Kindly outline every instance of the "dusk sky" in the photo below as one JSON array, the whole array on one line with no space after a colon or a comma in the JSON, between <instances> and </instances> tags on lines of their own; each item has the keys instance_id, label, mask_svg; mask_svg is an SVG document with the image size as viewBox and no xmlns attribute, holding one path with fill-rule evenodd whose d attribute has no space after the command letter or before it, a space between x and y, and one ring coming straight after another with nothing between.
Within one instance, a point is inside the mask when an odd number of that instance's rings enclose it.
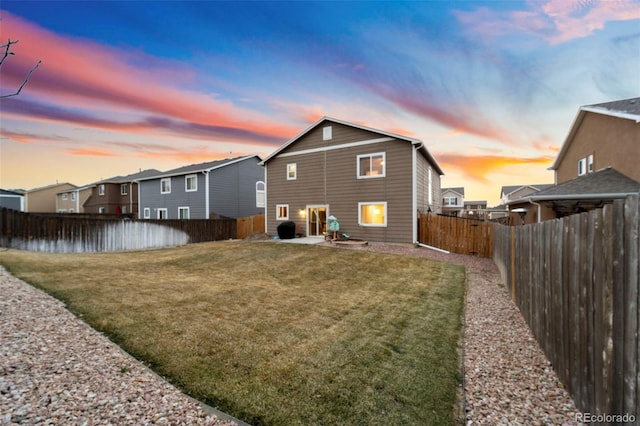
<instances>
[{"instance_id":1,"label":"dusk sky","mask_svg":"<svg viewBox=\"0 0 640 426\"><path fill-rule=\"evenodd\" d=\"M548 171L572 124L580 106L640 96L640 0L588 0L352 2L87 1L1 1L0 40L19 40L0 70L1 95L13 93L33 65L43 61L19 95L0 100L0 189L28 189L64 181L80 186L106 178L152 168L161 170L233 156L256 154L265 157L320 118L327 116L421 139L443 169L442 187L465 186L466 200L487 200L490 206L498 203L501 186L553 182L553 173Z\"/></svg>"}]
</instances>

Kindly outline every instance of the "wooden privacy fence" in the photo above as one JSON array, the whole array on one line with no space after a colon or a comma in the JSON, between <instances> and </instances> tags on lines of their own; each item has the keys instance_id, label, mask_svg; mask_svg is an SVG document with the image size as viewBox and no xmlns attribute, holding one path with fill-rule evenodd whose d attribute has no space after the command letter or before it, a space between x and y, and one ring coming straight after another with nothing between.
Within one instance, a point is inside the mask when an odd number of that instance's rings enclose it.
<instances>
[{"instance_id":1,"label":"wooden privacy fence","mask_svg":"<svg viewBox=\"0 0 640 426\"><path fill-rule=\"evenodd\" d=\"M419 216L418 233L418 242L455 253L474 255L482 257L492 257L493 233L493 223L478 220L430 214L422 214Z\"/></svg>"},{"instance_id":2,"label":"wooden privacy fence","mask_svg":"<svg viewBox=\"0 0 640 426\"><path fill-rule=\"evenodd\" d=\"M265 233L265 218L264 214L261 214L237 219L237 239L243 239L255 233Z\"/></svg>"},{"instance_id":3,"label":"wooden privacy fence","mask_svg":"<svg viewBox=\"0 0 640 426\"><path fill-rule=\"evenodd\" d=\"M633 195L591 212L519 227L495 225L494 242L494 259L506 284L522 314L560 379L568 389L581 412L605 415L631 415L640 420L640 341L638 337L640 320L638 312L639 288L639 208L638 195Z\"/></svg>"},{"instance_id":4,"label":"wooden privacy fence","mask_svg":"<svg viewBox=\"0 0 640 426\"><path fill-rule=\"evenodd\" d=\"M98 217L87 215L64 215L28 213L2 208L0 212L0 246L4 247L40 251L74 252L127 250L151 248L236 238L237 223L235 219L197 220L138 220L115 218L111 216Z\"/></svg>"}]
</instances>

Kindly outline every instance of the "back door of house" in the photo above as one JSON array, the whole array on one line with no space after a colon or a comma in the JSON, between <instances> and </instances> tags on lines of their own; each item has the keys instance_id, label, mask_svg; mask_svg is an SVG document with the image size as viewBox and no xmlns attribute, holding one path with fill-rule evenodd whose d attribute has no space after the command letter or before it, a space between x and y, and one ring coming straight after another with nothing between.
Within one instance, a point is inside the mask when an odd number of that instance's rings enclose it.
<instances>
[{"instance_id":1,"label":"back door of house","mask_svg":"<svg viewBox=\"0 0 640 426\"><path fill-rule=\"evenodd\" d=\"M324 205L318 206L307 206L307 236L322 236L327 231L326 227L327 219L328 206Z\"/></svg>"}]
</instances>

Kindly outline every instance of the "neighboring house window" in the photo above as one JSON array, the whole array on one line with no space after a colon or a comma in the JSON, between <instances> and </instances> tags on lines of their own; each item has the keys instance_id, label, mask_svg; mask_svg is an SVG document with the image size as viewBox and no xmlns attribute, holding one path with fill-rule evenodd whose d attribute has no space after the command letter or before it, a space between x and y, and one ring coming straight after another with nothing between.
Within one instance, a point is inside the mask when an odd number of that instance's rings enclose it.
<instances>
[{"instance_id":1,"label":"neighboring house window","mask_svg":"<svg viewBox=\"0 0 640 426\"><path fill-rule=\"evenodd\" d=\"M70 213L74 213L76 211L72 208L70 209L69 210Z\"/></svg>"},{"instance_id":2,"label":"neighboring house window","mask_svg":"<svg viewBox=\"0 0 640 426\"><path fill-rule=\"evenodd\" d=\"M387 226L387 205L386 201L378 201L380 202L358 203L358 224L362 226Z\"/></svg>"},{"instance_id":3,"label":"neighboring house window","mask_svg":"<svg viewBox=\"0 0 640 426\"><path fill-rule=\"evenodd\" d=\"M121 210L122 214L127 214L127 207L128 206L124 205L122 207L121 205Z\"/></svg>"},{"instance_id":4,"label":"neighboring house window","mask_svg":"<svg viewBox=\"0 0 640 426\"><path fill-rule=\"evenodd\" d=\"M98 187L98 192L99 196L101 196L105 194L105 186L104 184L100 184Z\"/></svg>"},{"instance_id":5,"label":"neighboring house window","mask_svg":"<svg viewBox=\"0 0 640 426\"><path fill-rule=\"evenodd\" d=\"M166 194L171 193L171 179L169 178L163 178L165 179L161 179L160 186L161 184L161 194Z\"/></svg>"},{"instance_id":6,"label":"neighboring house window","mask_svg":"<svg viewBox=\"0 0 640 426\"><path fill-rule=\"evenodd\" d=\"M357 178L366 178L385 177L385 153L373 153L375 154L357 155Z\"/></svg>"},{"instance_id":7,"label":"neighboring house window","mask_svg":"<svg viewBox=\"0 0 640 426\"><path fill-rule=\"evenodd\" d=\"M256 184L256 207L260 208L264 208L265 206L265 183L259 180Z\"/></svg>"},{"instance_id":8,"label":"neighboring house window","mask_svg":"<svg viewBox=\"0 0 640 426\"><path fill-rule=\"evenodd\" d=\"M583 158L578 161L578 176L581 176L585 174L586 172L586 158Z\"/></svg>"},{"instance_id":9,"label":"neighboring house window","mask_svg":"<svg viewBox=\"0 0 640 426\"><path fill-rule=\"evenodd\" d=\"M331 140L332 138L332 128L331 126L327 126L323 128L323 140Z\"/></svg>"},{"instance_id":10,"label":"neighboring house window","mask_svg":"<svg viewBox=\"0 0 640 426\"><path fill-rule=\"evenodd\" d=\"M289 218L289 206L286 204L278 204L280 205L276 205L276 219L279 220L288 220Z\"/></svg>"},{"instance_id":11,"label":"neighboring house window","mask_svg":"<svg viewBox=\"0 0 640 426\"><path fill-rule=\"evenodd\" d=\"M178 218L181 219L190 219L190 208L188 207L179 207L178 210Z\"/></svg>"},{"instance_id":12,"label":"neighboring house window","mask_svg":"<svg viewBox=\"0 0 640 426\"><path fill-rule=\"evenodd\" d=\"M74 201L76 200L76 193L74 192L72 193L71 194L71 200Z\"/></svg>"},{"instance_id":13,"label":"neighboring house window","mask_svg":"<svg viewBox=\"0 0 640 426\"><path fill-rule=\"evenodd\" d=\"M67 193L63 193L62 196L62 200L67 200L68 198L68 197Z\"/></svg>"},{"instance_id":14,"label":"neighboring house window","mask_svg":"<svg viewBox=\"0 0 640 426\"><path fill-rule=\"evenodd\" d=\"M100 214L104 214L105 212L105 207L99 207L98 209L98 213Z\"/></svg>"},{"instance_id":15,"label":"neighboring house window","mask_svg":"<svg viewBox=\"0 0 640 426\"><path fill-rule=\"evenodd\" d=\"M151 209L149 208L144 208L143 211L143 215L144 219L150 219L151 215Z\"/></svg>"},{"instance_id":16,"label":"neighboring house window","mask_svg":"<svg viewBox=\"0 0 640 426\"><path fill-rule=\"evenodd\" d=\"M446 206L456 206L458 205L457 201L457 197L444 197L443 200L443 204Z\"/></svg>"},{"instance_id":17,"label":"neighboring house window","mask_svg":"<svg viewBox=\"0 0 640 426\"><path fill-rule=\"evenodd\" d=\"M290 163L288 164L287 165L287 180L293 180L297 179L297 164L295 163Z\"/></svg>"},{"instance_id":18,"label":"neighboring house window","mask_svg":"<svg viewBox=\"0 0 640 426\"><path fill-rule=\"evenodd\" d=\"M64 213L67 211L64 209L58 209L58 211L56 212L60 213Z\"/></svg>"},{"instance_id":19,"label":"neighboring house window","mask_svg":"<svg viewBox=\"0 0 640 426\"><path fill-rule=\"evenodd\" d=\"M587 171L588 173L592 173L594 170L594 158L593 154L590 154L587 158Z\"/></svg>"},{"instance_id":20,"label":"neighboring house window","mask_svg":"<svg viewBox=\"0 0 640 426\"><path fill-rule=\"evenodd\" d=\"M168 219L168 210L165 208L161 208L157 209L157 219Z\"/></svg>"},{"instance_id":21,"label":"neighboring house window","mask_svg":"<svg viewBox=\"0 0 640 426\"><path fill-rule=\"evenodd\" d=\"M192 192L197 191L197 175L193 174L195 175L187 175L185 178L185 188L186 192Z\"/></svg>"},{"instance_id":22,"label":"neighboring house window","mask_svg":"<svg viewBox=\"0 0 640 426\"><path fill-rule=\"evenodd\" d=\"M128 193L128 185L126 184L121 184L121 195L127 195Z\"/></svg>"}]
</instances>

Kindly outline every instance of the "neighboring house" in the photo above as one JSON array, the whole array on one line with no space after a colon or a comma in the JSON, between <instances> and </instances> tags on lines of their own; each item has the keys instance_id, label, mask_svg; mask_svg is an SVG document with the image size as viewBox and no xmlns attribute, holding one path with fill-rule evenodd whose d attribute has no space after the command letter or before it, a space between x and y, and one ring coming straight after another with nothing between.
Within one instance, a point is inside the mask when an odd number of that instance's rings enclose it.
<instances>
[{"instance_id":1,"label":"neighboring house","mask_svg":"<svg viewBox=\"0 0 640 426\"><path fill-rule=\"evenodd\" d=\"M533 185L518 185L504 186L501 188L501 192L500 197L502 205L506 205L513 200L517 200L537 192L544 190L553 186L553 184L537 184Z\"/></svg>"},{"instance_id":2,"label":"neighboring house","mask_svg":"<svg viewBox=\"0 0 640 426\"><path fill-rule=\"evenodd\" d=\"M546 220L558 218L573 214L586 212L613 202L613 200L633 194L637 194L640 190L640 183L626 176L611 167L595 172L586 174L515 201L509 203L511 213L510 224L521 224L534 223Z\"/></svg>"},{"instance_id":3,"label":"neighboring house","mask_svg":"<svg viewBox=\"0 0 640 426\"><path fill-rule=\"evenodd\" d=\"M264 169L260 164L261 158L256 155L245 156L185 166L148 177L138 179L139 201L138 213L141 219L206 219L219 217L238 218L264 213L265 182Z\"/></svg>"},{"instance_id":4,"label":"neighboring house","mask_svg":"<svg viewBox=\"0 0 640 426\"><path fill-rule=\"evenodd\" d=\"M555 184L560 184L580 176L610 167L615 169L624 175L636 181L640 181L640 113L640 97L585 106L580 108L567 137L551 169L555 172Z\"/></svg>"},{"instance_id":5,"label":"neighboring house","mask_svg":"<svg viewBox=\"0 0 640 426\"><path fill-rule=\"evenodd\" d=\"M400 242L415 242L417 238L417 221L419 213L441 213L441 178L443 172L422 141L416 139L331 118L324 117L281 146L264 160L267 189L267 197L265 217L267 234L275 235L279 224L288 221L295 221L297 234L307 236L323 236L327 231L327 218L334 215L338 220L341 233L346 233L352 238L373 241Z\"/></svg>"},{"instance_id":6,"label":"neighboring house","mask_svg":"<svg viewBox=\"0 0 640 426\"><path fill-rule=\"evenodd\" d=\"M464 209L464 198L465 192L464 187L456 187L454 188L442 188L441 192L442 194L442 214L449 216L462 216Z\"/></svg>"},{"instance_id":7,"label":"neighboring house","mask_svg":"<svg viewBox=\"0 0 640 426\"><path fill-rule=\"evenodd\" d=\"M79 187L68 189L61 191L56 194L56 212L61 213L84 213L83 203L88 199L91 194L91 187L84 187Z\"/></svg>"},{"instance_id":8,"label":"neighboring house","mask_svg":"<svg viewBox=\"0 0 640 426\"><path fill-rule=\"evenodd\" d=\"M484 220L487 218L487 203L486 199L481 201L465 201L464 206L463 217Z\"/></svg>"},{"instance_id":9,"label":"neighboring house","mask_svg":"<svg viewBox=\"0 0 640 426\"><path fill-rule=\"evenodd\" d=\"M25 211L25 199L24 192L19 191L9 190L0 189L0 208L6 208L19 211Z\"/></svg>"},{"instance_id":10,"label":"neighboring house","mask_svg":"<svg viewBox=\"0 0 640 426\"><path fill-rule=\"evenodd\" d=\"M75 188L75 185L68 183L58 183L28 190L25 195L25 212L45 212L54 213L57 211L56 206L56 194L59 192Z\"/></svg>"},{"instance_id":11,"label":"neighboring house","mask_svg":"<svg viewBox=\"0 0 640 426\"><path fill-rule=\"evenodd\" d=\"M137 217L138 209L138 184L136 180L161 174L159 170L153 169L149 169L124 176L117 176L99 181L88 186L90 190L90 196L85 200L83 205L85 213L102 214L132 214Z\"/></svg>"}]
</instances>

